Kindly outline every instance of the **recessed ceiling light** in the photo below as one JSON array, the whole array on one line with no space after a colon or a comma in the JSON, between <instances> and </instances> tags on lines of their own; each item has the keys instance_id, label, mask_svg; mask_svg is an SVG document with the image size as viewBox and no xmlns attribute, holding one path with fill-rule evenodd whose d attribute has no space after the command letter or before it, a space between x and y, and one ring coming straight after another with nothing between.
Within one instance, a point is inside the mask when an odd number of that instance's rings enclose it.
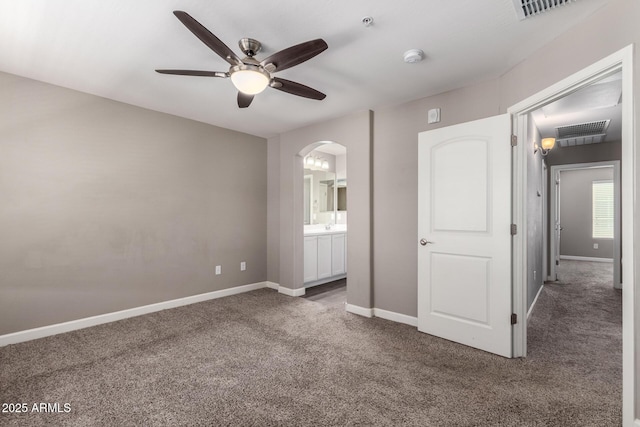
<instances>
[{"instance_id":1,"label":"recessed ceiling light","mask_svg":"<svg viewBox=\"0 0 640 427\"><path fill-rule=\"evenodd\" d=\"M369 16L364 16L361 21L364 26L367 27L371 26L372 25L374 20L373 17Z\"/></svg>"}]
</instances>

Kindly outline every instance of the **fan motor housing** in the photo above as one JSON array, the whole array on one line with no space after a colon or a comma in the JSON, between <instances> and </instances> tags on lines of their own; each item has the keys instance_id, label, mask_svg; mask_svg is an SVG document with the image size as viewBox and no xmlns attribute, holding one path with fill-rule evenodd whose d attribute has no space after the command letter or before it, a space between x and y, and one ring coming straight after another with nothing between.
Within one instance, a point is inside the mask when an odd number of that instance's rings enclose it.
<instances>
[{"instance_id":1,"label":"fan motor housing","mask_svg":"<svg viewBox=\"0 0 640 427\"><path fill-rule=\"evenodd\" d=\"M252 57L256 55L261 49L261 43L255 39L249 38L243 38L239 40L238 44L242 52L246 55Z\"/></svg>"}]
</instances>

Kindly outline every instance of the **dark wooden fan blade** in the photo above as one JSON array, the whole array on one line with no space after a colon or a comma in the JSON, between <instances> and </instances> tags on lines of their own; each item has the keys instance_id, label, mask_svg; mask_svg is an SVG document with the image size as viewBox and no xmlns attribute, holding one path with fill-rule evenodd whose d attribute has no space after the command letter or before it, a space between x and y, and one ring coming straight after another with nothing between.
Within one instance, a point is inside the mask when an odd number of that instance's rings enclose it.
<instances>
[{"instance_id":1,"label":"dark wooden fan blade","mask_svg":"<svg viewBox=\"0 0 640 427\"><path fill-rule=\"evenodd\" d=\"M279 90L285 92L295 95L307 98L318 100L323 100L326 96L325 94L318 91L314 89L299 83L284 79L273 77L271 87Z\"/></svg>"},{"instance_id":2,"label":"dark wooden fan blade","mask_svg":"<svg viewBox=\"0 0 640 427\"><path fill-rule=\"evenodd\" d=\"M226 61L232 65L237 65L242 64L241 60L235 55L235 53L219 39L206 28L187 13L183 11L173 11L174 15L197 37L206 45Z\"/></svg>"},{"instance_id":3,"label":"dark wooden fan blade","mask_svg":"<svg viewBox=\"0 0 640 427\"><path fill-rule=\"evenodd\" d=\"M239 108L248 108L251 103L254 97L254 95L250 95L242 93L243 92L238 92L238 97L237 99Z\"/></svg>"},{"instance_id":4,"label":"dark wooden fan blade","mask_svg":"<svg viewBox=\"0 0 640 427\"><path fill-rule=\"evenodd\" d=\"M187 70L173 69L156 69L155 71L162 74L182 75L191 76L217 77L225 78L228 77L228 73L225 72L211 71Z\"/></svg>"},{"instance_id":5,"label":"dark wooden fan blade","mask_svg":"<svg viewBox=\"0 0 640 427\"><path fill-rule=\"evenodd\" d=\"M275 53L261 62L261 65L266 66L272 63L275 67L275 71L281 71L299 64L308 60L314 57L328 48L327 43L322 39L315 39L288 48Z\"/></svg>"}]
</instances>

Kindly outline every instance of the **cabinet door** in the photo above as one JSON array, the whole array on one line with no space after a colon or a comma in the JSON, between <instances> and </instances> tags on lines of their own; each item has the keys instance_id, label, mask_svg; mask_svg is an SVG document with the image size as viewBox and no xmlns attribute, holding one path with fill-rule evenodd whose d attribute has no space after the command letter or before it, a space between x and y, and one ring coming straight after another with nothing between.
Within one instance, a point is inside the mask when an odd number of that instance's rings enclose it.
<instances>
[{"instance_id":1,"label":"cabinet door","mask_svg":"<svg viewBox=\"0 0 640 427\"><path fill-rule=\"evenodd\" d=\"M318 280L332 276L332 269L331 265L332 257L332 235L326 235L324 236L318 236L317 247L317 278Z\"/></svg>"},{"instance_id":2,"label":"cabinet door","mask_svg":"<svg viewBox=\"0 0 640 427\"><path fill-rule=\"evenodd\" d=\"M332 276L340 275L346 273L345 258L345 234L336 234L332 236Z\"/></svg>"},{"instance_id":3,"label":"cabinet door","mask_svg":"<svg viewBox=\"0 0 640 427\"><path fill-rule=\"evenodd\" d=\"M318 279L318 255L317 236L311 236L309 237L304 237L304 283L314 281Z\"/></svg>"}]
</instances>

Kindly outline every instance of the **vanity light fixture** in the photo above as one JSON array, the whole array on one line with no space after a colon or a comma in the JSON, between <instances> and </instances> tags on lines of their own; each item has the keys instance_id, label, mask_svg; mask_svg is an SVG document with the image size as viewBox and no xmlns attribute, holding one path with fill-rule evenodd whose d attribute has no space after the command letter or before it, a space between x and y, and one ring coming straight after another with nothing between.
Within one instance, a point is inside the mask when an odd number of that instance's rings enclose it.
<instances>
[{"instance_id":1,"label":"vanity light fixture","mask_svg":"<svg viewBox=\"0 0 640 427\"><path fill-rule=\"evenodd\" d=\"M320 168L321 166L322 168L322 160L320 158L316 158L315 161L315 166Z\"/></svg>"},{"instance_id":2,"label":"vanity light fixture","mask_svg":"<svg viewBox=\"0 0 640 427\"><path fill-rule=\"evenodd\" d=\"M327 160L323 160L322 163L322 169L329 169L329 165Z\"/></svg>"},{"instance_id":3,"label":"vanity light fixture","mask_svg":"<svg viewBox=\"0 0 640 427\"><path fill-rule=\"evenodd\" d=\"M534 154L536 154L540 149L541 154L543 157L547 155L551 149L555 146L556 139L552 137L548 137L550 138L543 138L541 141L540 146L538 146L537 142L534 146Z\"/></svg>"},{"instance_id":4,"label":"vanity light fixture","mask_svg":"<svg viewBox=\"0 0 640 427\"><path fill-rule=\"evenodd\" d=\"M311 156L307 156L305 160L306 165L311 166L313 166L315 163L315 161L313 157Z\"/></svg>"}]
</instances>

